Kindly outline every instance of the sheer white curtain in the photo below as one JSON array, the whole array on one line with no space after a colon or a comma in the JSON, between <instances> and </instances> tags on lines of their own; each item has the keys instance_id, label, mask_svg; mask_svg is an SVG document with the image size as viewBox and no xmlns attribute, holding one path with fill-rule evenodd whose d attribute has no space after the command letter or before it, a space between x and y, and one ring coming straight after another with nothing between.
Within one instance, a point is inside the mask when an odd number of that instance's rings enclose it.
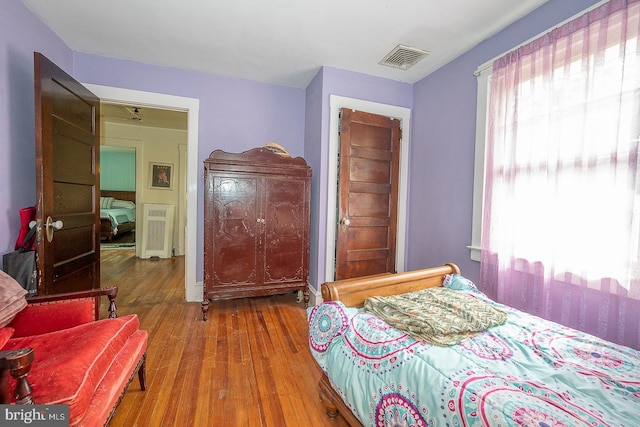
<instances>
[{"instance_id":1,"label":"sheer white curtain","mask_svg":"<svg viewBox=\"0 0 640 427\"><path fill-rule=\"evenodd\" d=\"M640 170L639 166L640 108L640 0L613 0L499 59L494 63L489 108L480 284L487 293L499 301L622 344L640 348Z\"/></svg>"}]
</instances>

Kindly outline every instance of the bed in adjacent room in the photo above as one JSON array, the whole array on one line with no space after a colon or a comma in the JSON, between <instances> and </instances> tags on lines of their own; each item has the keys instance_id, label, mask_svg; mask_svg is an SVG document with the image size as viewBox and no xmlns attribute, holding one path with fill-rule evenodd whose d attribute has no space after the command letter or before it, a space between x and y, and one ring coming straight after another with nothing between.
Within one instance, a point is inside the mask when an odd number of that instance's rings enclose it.
<instances>
[{"instance_id":1,"label":"bed in adjacent room","mask_svg":"<svg viewBox=\"0 0 640 427\"><path fill-rule=\"evenodd\" d=\"M101 240L105 240L111 242L115 236L120 236L135 231L136 205L135 192L129 191L123 191L101 190L100 202Z\"/></svg>"},{"instance_id":2,"label":"bed in adjacent room","mask_svg":"<svg viewBox=\"0 0 640 427\"><path fill-rule=\"evenodd\" d=\"M330 417L342 415L351 426L385 426L391 425L432 426L637 426L640 415L640 352L539 318L492 301L461 275L457 265L448 265L404 273L379 275L322 284L323 303L308 309L310 351L324 373L319 383L321 399Z\"/></svg>"}]
</instances>

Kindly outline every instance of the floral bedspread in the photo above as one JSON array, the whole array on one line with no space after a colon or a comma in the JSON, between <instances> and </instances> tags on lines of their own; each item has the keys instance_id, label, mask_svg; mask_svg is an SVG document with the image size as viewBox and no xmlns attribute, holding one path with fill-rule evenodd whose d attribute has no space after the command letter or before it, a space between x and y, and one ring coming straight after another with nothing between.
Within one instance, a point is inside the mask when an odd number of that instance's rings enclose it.
<instances>
[{"instance_id":1,"label":"floral bedspread","mask_svg":"<svg viewBox=\"0 0 640 427\"><path fill-rule=\"evenodd\" d=\"M364 310L346 307L341 302L327 302L308 309L309 339L311 353L354 414L367 426L541 426L558 427L597 426L640 426L640 352L604 341L589 335L530 315L492 301L478 291L471 282L458 275L449 275L445 281L445 286L464 292L505 311L508 316L507 322L451 346L439 346L416 340Z\"/></svg>"}]
</instances>

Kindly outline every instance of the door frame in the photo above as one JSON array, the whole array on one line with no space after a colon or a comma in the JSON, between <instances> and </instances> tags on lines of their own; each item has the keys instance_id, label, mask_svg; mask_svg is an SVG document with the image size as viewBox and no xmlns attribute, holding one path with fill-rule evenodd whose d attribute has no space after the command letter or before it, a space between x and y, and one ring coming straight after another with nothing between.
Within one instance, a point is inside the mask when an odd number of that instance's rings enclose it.
<instances>
[{"instance_id":1,"label":"door frame","mask_svg":"<svg viewBox=\"0 0 640 427\"><path fill-rule=\"evenodd\" d=\"M185 298L187 302L202 301L202 283L198 284L196 280L197 228L197 207L198 171L202 168L196 167L198 163L199 105L199 99L106 86L82 83L103 102L122 104L134 104L145 107L173 110L187 113L187 164L195 166L186 169L186 227L185 258Z\"/></svg>"},{"instance_id":2,"label":"door frame","mask_svg":"<svg viewBox=\"0 0 640 427\"><path fill-rule=\"evenodd\" d=\"M390 117L397 118L401 121L400 164L398 194L398 215L396 235L396 272L404 272L405 264L407 193L408 193L409 142L411 109L409 108L345 97L330 94L329 111L330 116L328 169L327 208L326 214L327 220L325 249L325 280L331 281L335 276L336 225L338 223L337 212L338 160L339 138L339 114L342 107Z\"/></svg>"}]
</instances>

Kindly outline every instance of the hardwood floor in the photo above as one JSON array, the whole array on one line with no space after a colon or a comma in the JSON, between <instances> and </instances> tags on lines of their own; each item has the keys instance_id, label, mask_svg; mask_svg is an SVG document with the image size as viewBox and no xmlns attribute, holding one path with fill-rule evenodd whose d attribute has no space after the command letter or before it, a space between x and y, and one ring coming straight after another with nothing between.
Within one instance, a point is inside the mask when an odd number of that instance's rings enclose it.
<instances>
[{"instance_id":1,"label":"hardwood floor","mask_svg":"<svg viewBox=\"0 0 640 427\"><path fill-rule=\"evenodd\" d=\"M138 313L142 327L149 333L147 356L147 391L141 391L137 377L131 384L112 420L111 426L346 426L344 419L329 419L318 397L318 381L322 372L308 351L306 313L303 303L297 303L295 294L212 302L209 309L209 320L203 322L200 302L186 303L184 295L184 256L169 259L145 260L135 258L133 250L105 249L101 251L101 286L118 285L119 293L116 301L119 315Z\"/></svg>"}]
</instances>

